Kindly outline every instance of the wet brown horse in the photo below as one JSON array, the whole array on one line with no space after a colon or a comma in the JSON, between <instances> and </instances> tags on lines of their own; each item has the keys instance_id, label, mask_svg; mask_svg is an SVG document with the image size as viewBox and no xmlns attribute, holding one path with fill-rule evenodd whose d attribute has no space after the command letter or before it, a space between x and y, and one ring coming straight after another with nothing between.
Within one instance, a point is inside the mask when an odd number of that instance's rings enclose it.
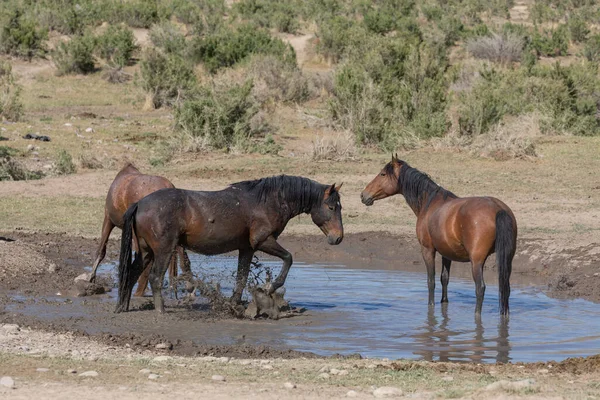
<instances>
[{"instance_id":1,"label":"wet brown horse","mask_svg":"<svg viewBox=\"0 0 600 400\"><path fill-rule=\"evenodd\" d=\"M292 255L276 241L290 220L301 213L310 214L313 221L327 237L330 245L339 244L343 238L343 231L339 187L324 185L306 178L283 175L250 181L239 182L219 191L192 191L176 189L163 189L149 195L130 207L125 214L119 268L119 296L116 312L128 310L132 288L142 269L141 260L152 262L150 282L153 293L155 309L160 313L164 312L161 285L163 276L177 245L201 254L214 255L239 250L237 277L231 303L239 303L248 278L250 266L254 253L259 250L283 260L283 266L278 278L266 289L269 295L284 284L292 262ZM132 238L139 245L140 251L132 262Z\"/></svg>"},{"instance_id":2,"label":"wet brown horse","mask_svg":"<svg viewBox=\"0 0 600 400\"><path fill-rule=\"evenodd\" d=\"M164 177L143 174L136 168L128 162L117 175L110 187L106 198L104 219L102 229L102 234L95 261L93 265L90 281L95 281L97 268L105 256L107 244L110 234L115 227L122 228L123 224L123 216L129 207L147 195L158 190L166 188L174 188L174 185ZM146 267L138 282L138 286L135 296L143 296L148 283L150 269ZM182 271L191 276L190 263L182 247L178 250ZM170 281L172 286L177 272L177 257L173 257L173 261L170 268Z\"/></svg>"},{"instance_id":3,"label":"wet brown horse","mask_svg":"<svg viewBox=\"0 0 600 400\"><path fill-rule=\"evenodd\" d=\"M425 174L410 166L393 155L391 160L367 186L361 194L361 201L369 207L374 201L398 194L402 194L417 217L416 229L428 275L429 305L434 304L435 274L435 256L437 251L442 257L441 283L442 287L442 302L448 302L447 291L451 261L471 262L473 276L476 286L476 314L480 316L485 290L483 268L488 256L495 252L499 275L500 313L505 316L509 313L510 278L516 246L517 228L515 217L507 205L494 197L474 197L460 198L436 184Z\"/></svg>"}]
</instances>

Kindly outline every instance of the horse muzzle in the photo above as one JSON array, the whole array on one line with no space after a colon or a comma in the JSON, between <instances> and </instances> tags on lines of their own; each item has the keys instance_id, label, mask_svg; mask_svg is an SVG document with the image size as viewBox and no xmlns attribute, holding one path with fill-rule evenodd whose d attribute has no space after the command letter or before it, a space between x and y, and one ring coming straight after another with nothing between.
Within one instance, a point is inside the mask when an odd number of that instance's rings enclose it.
<instances>
[{"instance_id":1,"label":"horse muzzle","mask_svg":"<svg viewBox=\"0 0 600 400\"><path fill-rule=\"evenodd\" d=\"M343 239L343 234L341 235L329 235L327 236L328 244L333 245L337 245L341 243Z\"/></svg>"},{"instance_id":2,"label":"horse muzzle","mask_svg":"<svg viewBox=\"0 0 600 400\"><path fill-rule=\"evenodd\" d=\"M363 191L361 194L361 200L364 205L369 206L370 206L374 204L374 200L372 196Z\"/></svg>"}]
</instances>

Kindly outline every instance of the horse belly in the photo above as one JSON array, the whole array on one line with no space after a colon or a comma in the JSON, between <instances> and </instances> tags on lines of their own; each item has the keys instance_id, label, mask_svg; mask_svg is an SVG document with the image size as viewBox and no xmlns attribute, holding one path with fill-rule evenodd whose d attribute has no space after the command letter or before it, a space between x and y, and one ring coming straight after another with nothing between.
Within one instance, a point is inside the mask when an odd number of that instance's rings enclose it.
<instances>
[{"instance_id":1,"label":"horse belly","mask_svg":"<svg viewBox=\"0 0 600 400\"><path fill-rule=\"evenodd\" d=\"M208 255L216 255L225 253L247 247L249 246L249 238L248 234L242 231L234 230L223 230L219 231L205 230L200 234L187 234L184 240L182 241L184 246L197 253Z\"/></svg>"}]
</instances>

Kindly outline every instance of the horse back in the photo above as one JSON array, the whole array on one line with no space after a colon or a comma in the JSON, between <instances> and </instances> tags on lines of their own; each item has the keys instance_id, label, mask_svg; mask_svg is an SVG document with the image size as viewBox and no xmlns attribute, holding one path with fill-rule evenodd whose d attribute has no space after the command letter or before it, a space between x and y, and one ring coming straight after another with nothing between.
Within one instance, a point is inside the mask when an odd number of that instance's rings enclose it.
<instances>
[{"instance_id":1,"label":"horse back","mask_svg":"<svg viewBox=\"0 0 600 400\"><path fill-rule=\"evenodd\" d=\"M444 256L456 261L469 261L475 253L482 257L486 257L493 252L496 233L496 214L502 210L506 211L514 219L514 215L508 206L498 199L493 197L466 197L462 198L449 199L432 211L427 223L427 233L433 246Z\"/></svg>"}]
</instances>

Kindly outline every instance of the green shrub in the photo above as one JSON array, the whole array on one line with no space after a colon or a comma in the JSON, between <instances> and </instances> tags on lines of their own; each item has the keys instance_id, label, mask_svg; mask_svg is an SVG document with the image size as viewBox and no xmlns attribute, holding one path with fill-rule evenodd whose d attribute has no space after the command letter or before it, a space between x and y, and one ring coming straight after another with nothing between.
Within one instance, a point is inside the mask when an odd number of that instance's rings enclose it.
<instances>
[{"instance_id":1,"label":"green shrub","mask_svg":"<svg viewBox=\"0 0 600 400\"><path fill-rule=\"evenodd\" d=\"M233 9L241 18L251 20L261 27L274 28L280 32L295 33L298 28L298 7L291 2L287 1L255 0L244 0L234 4Z\"/></svg>"},{"instance_id":2,"label":"green shrub","mask_svg":"<svg viewBox=\"0 0 600 400\"><path fill-rule=\"evenodd\" d=\"M130 0L128 1L112 0L112 4L107 4L110 14L106 17L111 24L125 23L131 27L140 28L150 28L151 26L159 21L158 8L156 0Z\"/></svg>"},{"instance_id":3,"label":"green shrub","mask_svg":"<svg viewBox=\"0 0 600 400\"><path fill-rule=\"evenodd\" d=\"M357 22L342 16L336 16L320 23L318 27L317 36L318 40L317 45L317 50L319 53L335 62L339 61L346 52L346 49L351 49L355 51L362 52L369 40L369 33L365 27Z\"/></svg>"},{"instance_id":4,"label":"green shrub","mask_svg":"<svg viewBox=\"0 0 600 400\"><path fill-rule=\"evenodd\" d=\"M20 162L13 158L13 156L18 154L18 151L10 147L4 146L0 146L0 181L15 181L26 180L41 179L44 175L40 172L30 171Z\"/></svg>"},{"instance_id":5,"label":"green shrub","mask_svg":"<svg viewBox=\"0 0 600 400\"><path fill-rule=\"evenodd\" d=\"M268 54L276 56L284 61L292 64L296 63L295 53L292 47L288 44L277 38L272 37L269 33L250 25L243 25L235 29L224 29L214 34L211 34L196 38L192 43L190 50L191 55L194 60L198 62L202 62L207 70L212 73L217 72L220 68L229 67L241 61L252 54Z\"/></svg>"},{"instance_id":6,"label":"green shrub","mask_svg":"<svg viewBox=\"0 0 600 400\"><path fill-rule=\"evenodd\" d=\"M596 34L589 37L584 46L583 51L584 56L587 60L592 62L596 62L600 61L600 35Z\"/></svg>"},{"instance_id":7,"label":"green shrub","mask_svg":"<svg viewBox=\"0 0 600 400\"><path fill-rule=\"evenodd\" d=\"M89 34L74 37L69 41L60 43L52 53L52 59L58 70L58 75L73 74L86 74L94 71L95 65L93 54L96 46L96 38Z\"/></svg>"},{"instance_id":8,"label":"green shrub","mask_svg":"<svg viewBox=\"0 0 600 400\"><path fill-rule=\"evenodd\" d=\"M16 83L13 75L11 66L9 62L0 62L0 120L5 119L12 121L18 121L23 113L23 107L20 96L21 96L21 87Z\"/></svg>"},{"instance_id":9,"label":"green shrub","mask_svg":"<svg viewBox=\"0 0 600 400\"><path fill-rule=\"evenodd\" d=\"M184 54L186 47L186 43L185 38L177 26L168 21L165 21L152 26L149 36L151 41L155 47L162 49L166 53L170 53L182 55Z\"/></svg>"},{"instance_id":10,"label":"green shrub","mask_svg":"<svg viewBox=\"0 0 600 400\"><path fill-rule=\"evenodd\" d=\"M135 38L132 31L128 28L122 25L114 26L110 25L104 33L97 38L97 49L101 58L103 58L109 65L121 68L125 67L130 61L133 53L137 48L135 42Z\"/></svg>"},{"instance_id":11,"label":"green shrub","mask_svg":"<svg viewBox=\"0 0 600 400\"><path fill-rule=\"evenodd\" d=\"M193 150L203 148L230 149L234 147L244 150L255 133L251 128L251 120L257 113L259 109L258 105L251 96L252 88L252 83L249 81L242 85L228 85L224 87L213 86L212 88L200 87L193 97L185 101L176 110L175 116L176 128L185 134L186 142L186 148Z\"/></svg>"},{"instance_id":12,"label":"green shrub","mask_svg":"<svg viewBox=\"0 0 600 400\"><path fill-rule=\"evenodd\" d=\"M146 93L150 95L154 107L170 106L176 104L181 101L194 89L196 82L193 67L179 56L174 54L165 54L155 49L150 48L143 53L140 65L140 74L138 83Z\"/></svg>"},{"instance_id":13,"label":"green shrub","mask_svg":"<svg viewBox=\"0 0 600 400\"><path fill-rule=\"evenodd\" d=\"M549 32L540 33L539 31L535 32L531 40L531 47L540 55L552 57L553 56L561 56L567 54L568 46L568 37L567 30L565 25L560 25L558 28Z\"/></svg>"},{"instance_id":14,"label":"green shrub","mask_svg":"<svg viewBox=\"0 0 600 400\"><path fill-rule=\"evenodd\" d=\"M76 167L71 156L66 150L62 149L57 152L57 157L54 168L55 172L59 175L65 175L72 174L76 172Z\"/></svg>"},{"instance_id":15,"label":"green shrub","mask_svg":"<svg viewBox=\"0 0 600 400\"><path fill-rule=\"evenodd\" d=\"M14 8L7 13L0 21L2 28L0 28L0 53L23 58L30 60L35 56L43 55L46 50L44 42L47 38L47 31L38 28L34 20L25 16L22 10L18 8Z\"/></svg>"},{"instance_id":16,"label":"green shrub","mask_svg":"<svg viewBox=\"0 0 600 400\"><path fill-rule=\"evenodd\" d=\"M251 58L248 63L247 74L253 78L254 82L253 94L260 104L271 102L287 102L300 103L307 100L310 96L309 82L302 72L297 66L285 63L276 57L271 55L256 55Z\"/></svg>"},{"instance_id":17,"label":"green shrub","mask_svg":"<svg viewBox=\"0 0 600 400\"><path fill-rule=\"evenodd\" d=\"M574 16L568 20L568 26L570 34L571 39L575 42L581 43L585 42L586 39L590 32L584 19L578 16Z\"/></svg>"}]
</instances>

